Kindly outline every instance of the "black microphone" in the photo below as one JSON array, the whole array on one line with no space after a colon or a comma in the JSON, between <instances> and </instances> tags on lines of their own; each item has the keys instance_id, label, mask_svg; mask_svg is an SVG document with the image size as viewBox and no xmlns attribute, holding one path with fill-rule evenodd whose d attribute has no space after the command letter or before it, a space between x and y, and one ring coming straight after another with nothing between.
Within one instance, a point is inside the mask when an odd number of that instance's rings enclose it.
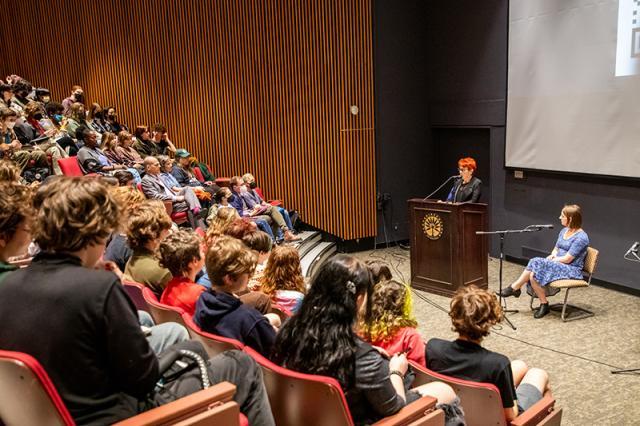
<instances>
[{"instance_id":1,"label":"black microphone","mask_svg":"<svg viewBox=\"0 0 640 426\"><path fill-rule=\"evenodd\" d=\"M530 225L526 227L529 228L538 228L543 229L541 228L549 229L553 229L554 227L554 225L550 224L539 224L535 225Z\"/></svg>"}]
</instances>

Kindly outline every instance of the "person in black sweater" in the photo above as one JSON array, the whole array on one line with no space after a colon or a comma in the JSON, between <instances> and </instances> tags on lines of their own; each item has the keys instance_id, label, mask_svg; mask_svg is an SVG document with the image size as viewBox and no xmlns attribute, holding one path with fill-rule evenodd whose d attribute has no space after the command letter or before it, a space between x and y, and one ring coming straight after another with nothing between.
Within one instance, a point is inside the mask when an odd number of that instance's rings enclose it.
<instances>
[{"instance_id":1,"label":"person in black sweater","mask_svg":"<svg viewBox=\"0 0 640 426\"><path fill-rule=\"evenodd\" d=\"M158 360L147 342L139 324L135 308L114 272L94 269L104 250L107 237L118 226L120 211L106 185L98 179L60 177L41 187L34 197L35 218L33 237L42 250L29 267L7 274L0 287L0 347L6 350L24 352L36 358L51 378L64 403L77 424L110 424L129 417L160 403L155 396L156 383L160 377ZM236 351L230 351L209 360L211 382L230 381L237 386L235 399L252 424L274 425L259 368L247 355Z\"/></svg>"},{"instance_id":2,"label":"person in black sweater","mask_svg":"<svg viewBox=\"0 0 640 426\"><path fill-rule=\"evenodd\" d=\"M454 330L459 334L459 338L452 342L436 338L429 340L426 346L427 368L442 374L467 380L493 384L499 389L506 419L510 421L541 399L548 386L548 376L545 371L537 368L528 368L523 361L517 360L510 362L506 356L483 348L480 344L483 338L489 334L489 329L502 320L502 310L496 297L488 291L472 286L460 288L451 301L450 315Z\"/></svg>"},{"instance_id":3,"label":"person in black sweater","mask_svg":"<svg viewBox=\"0 0 640 426\"><path fill-rule=\"evenodd\" d=\"M368 424L396 413L407 404L425 395L437 398L440 405L446 405L447 424L462 424L462 412L457 408L458 400L452 388L442 382L435 382L409 389L414 376L407 374L408 364L405 354L397 354L389 359L370 344L358 337L356 327L358 312L362 313L362 320L367 322L373 284L370 273L366 265L354 257L346 255L338 255L326 261L314 277L309 291L303 301L298 313L284 323L276 339L272 355L273 362L295 371L332 377L339 382L345 394L354 424Z\"/></svg>"},{"instance_id":4,"label":"person in black sweater","mask_svg":"<svg viewBox=\"0 0 640 426\"><path fill-rule=\"evenodd\" d=\"M468 157L459 159L458 164L459 178L456 178L455 182L448 196L446 201L452 202L471 203L476 203L479 201L481 194L481 180L473 176L473 175L477 169L476 161L470 157Z\"/></svg>"}]
</instances>

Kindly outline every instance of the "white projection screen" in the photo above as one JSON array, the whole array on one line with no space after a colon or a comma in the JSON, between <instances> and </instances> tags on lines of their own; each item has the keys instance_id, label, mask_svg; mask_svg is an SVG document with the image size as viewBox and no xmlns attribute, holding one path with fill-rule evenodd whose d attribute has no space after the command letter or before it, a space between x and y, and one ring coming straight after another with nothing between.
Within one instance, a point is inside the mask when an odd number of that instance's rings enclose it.
<instances>
[{"instance_id":1,"label":"white projection screen","mask_svg":"<svg viewBox=\"0 0 640 426\"><path fill-rule=\"evenodd\" d=\"M505 161L507 167L516 168L640 178L640 0L511 0L509 16L508 86Z\"/></svg>"}]
</instances>

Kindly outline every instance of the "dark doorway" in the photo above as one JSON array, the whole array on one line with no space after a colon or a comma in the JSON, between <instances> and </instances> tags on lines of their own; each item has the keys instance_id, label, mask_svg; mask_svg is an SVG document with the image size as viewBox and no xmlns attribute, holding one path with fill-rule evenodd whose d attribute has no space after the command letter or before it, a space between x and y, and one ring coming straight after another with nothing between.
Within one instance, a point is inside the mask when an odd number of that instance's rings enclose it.
<instances>
[{"instance_id":1,"label":"dark doorway","mask_svg":"<svg viewBox=\"0 0 640 426\"><path fill-rule=\"evenodd\" d=\"M435 171L438 182L444 182L449 176L457 175L457 161L464 157L471 157L475 159L477 165L477 169L474 175L482 181L482 193L480 203L490 203L490 128L458 128L438 127L431 130L435 149L436 167ZM453 182L434 195L434 198L446 199Z\"/></svg>"}]
</instances>

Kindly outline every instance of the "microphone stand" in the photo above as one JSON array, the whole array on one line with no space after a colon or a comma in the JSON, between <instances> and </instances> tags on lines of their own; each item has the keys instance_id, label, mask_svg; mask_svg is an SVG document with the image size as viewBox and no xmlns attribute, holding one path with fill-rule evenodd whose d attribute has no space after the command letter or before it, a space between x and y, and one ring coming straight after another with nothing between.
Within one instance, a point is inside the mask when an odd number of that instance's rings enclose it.
<instances>
[{"instance_id":1,"label":"microphone stand","mask_svg":"<svg viewBox=\"0 0 640 426\"><path fill-rule=\"evenodd\" d=\"M453 179L460 177L456 175L452 175L454 176L451 176L446 180L435 190L433 192L423 199L423 201L425 201L435 194L441 189L450 181Z\"/></svg>"},{"instance_id":2,"label":"microphone stand","mask_svg":"<svg viewBox=\"0 0 640 426\"><path fill-rule=\"evenodd\" d=\"M623 257L626 260L634 262L640 262L640 256L638 256L639 244L637 241L628 250ZM640 375L640 368L634 368L632 369L612 370L610 374L631 374Z\"/></svg>"},{"instance_id":3,"label":"microphone stand","mask_svg":"<svg viewBox=\"0 0 640 426\"><path fill-rule=\"evenodd\" d=\"M514 331L517 329L507 316L506 313L517 313L520 311L515 309L508 310L506 299L502 296L503 282L503 272L504 250L504 241L507 234L523 233L528 232L536 232L541 230L543 228L532 226L526 226L528 227L518 230L510 230L488 231L477 231L475 235L499 235L500 237L499 275L499 302L505 314L504 318L506 322Z\"/></svg>"}]
</instances>

